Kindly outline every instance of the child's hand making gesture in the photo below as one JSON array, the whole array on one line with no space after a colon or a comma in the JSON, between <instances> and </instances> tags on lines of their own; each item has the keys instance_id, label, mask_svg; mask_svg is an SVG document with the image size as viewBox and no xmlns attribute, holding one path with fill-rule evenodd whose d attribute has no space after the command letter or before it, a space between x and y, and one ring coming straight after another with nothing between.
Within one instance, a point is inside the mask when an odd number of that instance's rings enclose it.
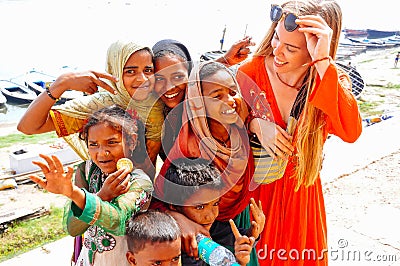
<instances>
[{"instance_id":1,"label":"child's hand making gesture","mask_svg":"<svg viewBox=\"0 0 400 266\"><path fill-rule=\"evenodd\" d=\"M233 233L235 237L235 243L234 247L235 255L237 262L241 265L246 265L250 260L250 254L256 239L258 238L264 227L265 223L265 216L262 210L262 206L260 200L258 206L255 201L252 197L251 199L250 208L254 220L251 222L251 226L247 232L247 235L241 235L234 222L231 218L229 221Z\"/></svg>"},{"instance_id":2,"label":"child's hand making gesture","mask_svg":"<svg viewBox=\"0 0 400 266\"><path fill-rule=\"evenodd\" d=\"M251 227L249 229L246 234L247 236L251 237L251 236L257 239L263 230L264 229L265 221L265 216L263 212L262 207L261 201L258 201L258 206L253 198L251 198L250 208L253 220L251 223Z\"/></svg>"}]
</instances>

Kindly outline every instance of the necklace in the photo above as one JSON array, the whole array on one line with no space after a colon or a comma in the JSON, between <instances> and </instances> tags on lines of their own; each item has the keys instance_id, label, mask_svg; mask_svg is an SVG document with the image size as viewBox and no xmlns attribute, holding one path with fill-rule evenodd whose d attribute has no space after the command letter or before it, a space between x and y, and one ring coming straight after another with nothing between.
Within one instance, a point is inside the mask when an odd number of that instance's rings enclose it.
<instances>
[{"instance_id":1,"label":"necklace","mask_svg":"<svg viewBox=\"0 0 400 266\"><path fill-rule=\"evenodd\" d=\"M292 85L289 84L282 80L278 73L276 71L276 75L279 81L285 85L289 87L297 90L298 92L301 88L306 83L304 83L297 87L296 86L294 86L298 83L298 80L295 84L295 85Z\"/></svg>"}]
</instances>

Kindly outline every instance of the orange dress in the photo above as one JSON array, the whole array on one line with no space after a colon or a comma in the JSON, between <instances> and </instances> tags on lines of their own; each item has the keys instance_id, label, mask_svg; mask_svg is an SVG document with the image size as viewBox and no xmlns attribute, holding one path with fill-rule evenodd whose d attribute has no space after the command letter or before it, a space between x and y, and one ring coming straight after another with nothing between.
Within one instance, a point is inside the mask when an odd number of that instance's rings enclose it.
<instances>
[{"instance_id":1,"label":"orange dress","mask_svg":"<svg viewBox=\"0 0 400 266\"><path fill-rule=\"evenodd\" d=\"M302 186L295 192L296 178L290 178L295 166L294 160L289 160L284 176L271 184L259 185L255 193L255 198L261 200L266 218L266 223L257 247L258 258L261 265L328 265L327 232L326 217L322 187L320 177L312 186L306 187ZM322 80L318 79L318 83L308 102L323 111L326 116L326 136L333 133L348 142L354 142L362 132L361 119L356 101L351 93L350 84L345 74L339 71L332 63L327 70ZM249 103L254 95L254 90L249 85L248 77L254 82L252 86L258 86L268 101L272 115L263 116L272 120L277 124L285 129L286 125L282 118L277 105L264 64L265 57L254 57L240 67L237 76L244 97ZM338 82L339 78L342 82Z\"/></svg>"}]
</instances>

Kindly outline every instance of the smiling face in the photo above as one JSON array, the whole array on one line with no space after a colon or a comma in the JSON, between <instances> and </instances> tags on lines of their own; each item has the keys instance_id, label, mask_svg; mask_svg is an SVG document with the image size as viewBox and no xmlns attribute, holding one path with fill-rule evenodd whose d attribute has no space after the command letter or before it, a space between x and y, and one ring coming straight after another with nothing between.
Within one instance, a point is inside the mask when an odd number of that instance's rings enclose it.
<instances>
[{"instance_id":1,"label":"smiling face","mask_svg":"<svg viewBox=\"0 0 400 266\"><path fill-rule=\"evenodd\" d=\"M223 70L218 70L214 75L209 76L207 80L212 80L212 82L208 81L202 81L202 92L204 97L204 101L207 114L208 117L213 119L224 125L229 124L233 124L237 122L239 117L236 109L239 104L240 99L240 95L238 93L238 89L231 75L227 72Z\"/></svg>"},{"instance_id":2,"label":"smiling face","mask_svg":"<svg viewBox=\"0 0 400 266\"><path fill-rule=\"evenodd\" d=\"M203 187L190 196L184 203L185 206L176 207L177 210L191 220L203 226L208 230L211 228L212 224L215 220L219 214L219 210L220 192L217 190Z\"/></svg>"},{"instance_id":3,"label":"smiling face","mask_svg":"<svg viewBox=\"0 0 400 266\"><path fill-rule=\"evenodd\" d=\"M141 50L132 54L127 61L123 69L123 73L122 77L123 83L130 96L134 99L139 101L141 100L145 100L152 91L154 86L154 68L152 60L152 55L146 50Z\"/></svg>"},{"instance_id":4,"label":"smiling face","mask_svg":"<svg viewBox=\"0 0 400 266\"><path fill-rule=\"evenodd\" d=\"M130 265L145 266L165 266L180 265L181 249L181 239L179 238L169 242L146 242L143 249L135 253L128 251L126 257Z\"/></svg>"},{"instance_id":5,"label":"smiling face","mask_svg":"<svg viewBox=\"0 0 400 266\"><path fill-rule=\"evenodd\" d=\"M289 32L285 29L283 20L281 20L276 27L274 36L271 43L273 49L274 59L274 70L278 73L284 73L292 71L297 71L304 72L306 69L302 65L310 62L311 58L307 49L306 45L306 41L304 33L299 32L298 29L294 30L293 32Z\"/></svg>"},{"instance_id":6,"label":"smiling face","mask_svg":"<svg viewBox=\"0 0 400 266\"><path fill-rule=\"evenodd\" d=\"M184 98L188 80L188 71L187 66L179 57L174 55L169 54L164 56L163 56L156 59L155 66L156 71L155 76L155 84L154 88L156 93L160 96L161 100L171 109L177 106Z\"/></svg>"},{"instance_id":7,"label":"smiling face","mask_svg":"<svg viewBox=\"0 0 400 266\"><path fill-rule=\"evenodd\" d=\"M99 123L99 124L91 126L88 131L88 149L90 157L96 165L100 168L102 172L109 174L115 172L117 169L116 165L119 159L124 157L124 145L123 136L121 131L116 129L112 126L107 123Z\"/></svg>"}]
</instances>

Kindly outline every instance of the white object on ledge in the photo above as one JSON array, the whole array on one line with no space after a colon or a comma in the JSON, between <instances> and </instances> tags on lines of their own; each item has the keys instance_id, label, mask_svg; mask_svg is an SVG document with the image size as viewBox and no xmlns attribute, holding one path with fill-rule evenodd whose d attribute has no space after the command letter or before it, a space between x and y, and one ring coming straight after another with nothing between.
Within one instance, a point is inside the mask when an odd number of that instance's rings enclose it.
<instances>
[{"instance_id":1,"label":"white object on ledge","mask_svg":"<svg viewBox=\"0 0 400 266\"><path fill-rule=\"evenodd\" d=\"M32 161L44 161L40 156L39 158L39 153L44 154L49 156L54 155L59 158L63 165L75 162L81 159L71 148L68 144L64 143L57 143L55 144L36 144L12 151L9 155L10 169L14 170L16 174L25 173L40 170L40 168L32 163Z\"/></svg>"}]
</instances>

